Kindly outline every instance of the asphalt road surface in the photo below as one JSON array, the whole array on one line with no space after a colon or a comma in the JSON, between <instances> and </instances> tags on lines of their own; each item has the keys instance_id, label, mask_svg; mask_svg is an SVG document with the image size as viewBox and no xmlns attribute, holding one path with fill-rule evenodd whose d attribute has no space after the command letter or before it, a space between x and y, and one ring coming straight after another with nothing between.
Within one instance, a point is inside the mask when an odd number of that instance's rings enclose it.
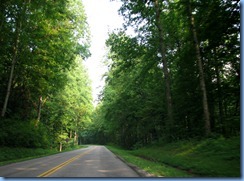
<instances>
[{"instance_id":1,"label":"asphalt road surface","mask_svg":"<svg viewBox=\"0 0 244 181\"><path fill-rule=\"evenodd\" d=\"M139 177L139 175L133 170L118 158L104 146L88 146L90 147L77 150L62 153L40 158L30 160L11 164L3 166L0 166L0 177Z\"/></svg>"}]
</instances>

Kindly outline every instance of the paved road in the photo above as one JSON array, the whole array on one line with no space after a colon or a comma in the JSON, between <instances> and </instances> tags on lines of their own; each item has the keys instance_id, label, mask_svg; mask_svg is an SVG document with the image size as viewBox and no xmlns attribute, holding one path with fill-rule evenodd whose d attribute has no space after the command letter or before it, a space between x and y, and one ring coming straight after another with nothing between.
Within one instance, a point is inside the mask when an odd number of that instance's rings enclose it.
<instances>
[{"instance_id":1,"label":"paved road","mask_svg":"<svg viewBox=\"0 0 244 181\"><path fill-rule=\"evenodd\" d=\"M118 158L104 146L88 146L90 147L77 150L44 157L26 161L7 165L3 166L0 166L0 177L139 177L139 175L133 170Z\"/></svg>"}]
</instances>

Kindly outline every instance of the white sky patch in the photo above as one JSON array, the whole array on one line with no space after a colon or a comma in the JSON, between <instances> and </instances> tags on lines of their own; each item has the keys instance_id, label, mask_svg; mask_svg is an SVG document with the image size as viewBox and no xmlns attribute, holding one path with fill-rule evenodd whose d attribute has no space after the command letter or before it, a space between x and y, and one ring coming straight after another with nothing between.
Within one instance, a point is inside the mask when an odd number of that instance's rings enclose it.
<instances>
[{"instance_id":1,"label":"white sky patch","mask_svg":"<svg viewBox=\"0 0 244 181\"><path fill-rule=\"evenodd\" d=\"M82 0L86 12L88 24L89 24L91 33L91 46L90 50L91 54L92 54L90 58L85 61L85 65L88 69L89 76L92 81L92 91L94 105L96 105L99 93L102 91L104 84L104 80L102 80L102 75L106 72L107 68L103 64L104 58L106 54L105 42L108 37L108 32L118 28L122 28L123 21L122 17L118 15L118 10L122 4L116 1L104 0Z\"/></svg>"}]
</instances>

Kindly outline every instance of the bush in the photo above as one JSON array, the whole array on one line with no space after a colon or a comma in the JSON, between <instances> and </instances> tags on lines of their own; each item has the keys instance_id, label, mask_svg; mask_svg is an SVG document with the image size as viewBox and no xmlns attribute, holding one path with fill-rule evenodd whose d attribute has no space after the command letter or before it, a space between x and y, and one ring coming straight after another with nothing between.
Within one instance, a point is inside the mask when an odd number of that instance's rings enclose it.
<instances>
[{"instance_id":1,"label":"bush","mask_svg":"<svg viewBox=\"0 0 244 181\"><path fill-rule=\"evenodd\" d=\"M0 162L5 162L8 161L21 159L26 158L38 157L53 154L58 152L58 151L54 149L50 150L51 149L33 148L15 148L4 147L0 148ZM2 163L0 164L1 165Z\"/></svg>"},{"instance_id":2,"label":"bush","mask_svg":"<svg viewBox=\"0 0 244 181\"><path fill-rule=\"evenodd\" d=\"M0 126L1 126L0 131L0 145L2 146L15 147L38 148L46 148L50 145L47 130L43 124L39 123L38 127L35 126L33 122L27 121L6 119L1 121Z\"/></svg>"}]
</instances>

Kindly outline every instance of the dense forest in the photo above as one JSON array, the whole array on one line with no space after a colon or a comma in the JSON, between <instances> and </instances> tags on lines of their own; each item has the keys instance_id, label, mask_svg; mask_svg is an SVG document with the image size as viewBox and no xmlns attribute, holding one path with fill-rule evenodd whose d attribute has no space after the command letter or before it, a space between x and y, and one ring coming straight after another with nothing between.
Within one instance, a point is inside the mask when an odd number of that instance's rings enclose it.
<instances>
[{"instance_id":1,"label":"dense forest","mask_svg":"<svg viewBox=\"0 0 244 181\"><path fill-rule=\"evenodd\" d=\"M104 75L105 86L99 97L100 103L94 108L92 102L91 85L86 68L82 62L90 56L89 47L89 27L81 0L41 0L37 1L23 0L1 0L0 15L0 107L1 114L0 127L0 147L50 148L61 149L73 144L107 144L112 143L130 149L153 143L170 142L189 139L202 139L208 137L231 137L240 135L240 2L231 0L169 0L165 1L155 0L120 0L122 4L119 13L125 19L124 28L109 32L109 37L106 42L108 53L106 61L109 71ZM129 35L126 29L134 29L134 34Z\"/></svg>"},{"instance_id":2,"label":"dense forest","mask_svg":"<svg viewBox=\"0 0 244 181\"><path fill-rule=\"evenodd\" d=\"M110 32L109 37L106 42L109 51L106 63L109 68L108 74L104 75L106 82L104 89L100 96L100 102L93 116L93 126L89 127L84 134L85 141L104 144L113 143L129 149L138 147L156 142L169 142L187 139L203 139L207 137L231 137L240 135L240 2L229 0L179 0L161 1L157 0L133 1L121 0L122 4L119 13L124 17L125 23L123 29ZM134 28L134 36L126 33L128 28Z\"/></svg>"},{"instance_id":3,"label":"dense forest","mask_svg":"<svg viewBox=\"0 0 244 181\"><path fill-rule=\"evenodd\" d=\"M80 0L64 1L66 0L52 1L43 0L37 1L23 0L1 0L0 15L0 99L1 108L0 135L0 143L1 147L53 148L62 149L62 147L71 144L76 144L82 131L91 120L90 116L93 108L90 83L87 72L82 62L90 55L89 50L89 27L87 23L83 5Z\"/></svg>"}]
</instances>

